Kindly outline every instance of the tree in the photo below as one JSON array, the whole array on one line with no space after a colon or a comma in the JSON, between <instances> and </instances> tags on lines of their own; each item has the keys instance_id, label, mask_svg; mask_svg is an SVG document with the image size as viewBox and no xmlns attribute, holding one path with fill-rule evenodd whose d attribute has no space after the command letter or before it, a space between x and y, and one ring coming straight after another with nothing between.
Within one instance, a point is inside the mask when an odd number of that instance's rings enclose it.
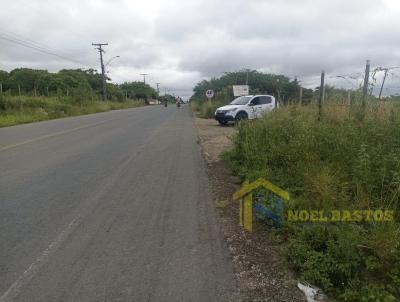
<instances>
[{"instance_id":1,"label":"tree","mask_svg":"<svg viewBox=\"0 0 400 302\"><path fill-rule=\"evenodd\" d=\"M157 98L157 94L156 90L147 84L146 84L142 82L126 82L120 85L121 90L127 94L128 98L141 99L147 100L149 98Z\"/></svg>"},{"instance_id":2,"label":"tree","mask_svg":"<svg viewBox=\"0 0 400 302\"><path fill-rule=\"evenodd\" d=\"M204 94L207 89L213 89L216 93L217 97L222 98L230 101L233 97L232 85L243 85L247 82L250 87L250 94L272 94L282 101L286 102L292 99L298 98L300 85L296 80L292 81L287 77L283 75L270 74L259 72L255 70L241 70L243 71L232 72L228 72L219 78L213 78L209 81L203 80L196 85L193 90L194 93L192 98L197 99L205 99Z\"/></svg>"}]
</instances>

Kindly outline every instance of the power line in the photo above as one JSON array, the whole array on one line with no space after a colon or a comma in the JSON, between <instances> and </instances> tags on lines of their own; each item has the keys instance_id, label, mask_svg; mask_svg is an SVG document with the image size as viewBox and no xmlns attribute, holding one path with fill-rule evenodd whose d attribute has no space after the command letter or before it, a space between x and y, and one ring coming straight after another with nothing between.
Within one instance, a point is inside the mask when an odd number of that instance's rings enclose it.
<instances>
[{"instance_id":1,"label":"power line","mask_svg":"<svg viewBox=\"0 0 400 302\"><path fill-rule=\"evenodd\" d=\"M59 58L65 60L87 67L89 67L88 66L74 59L69 58L65 56L57 54L54 52L46 49L42 47L37 46L34 44L17 38L13 38L9 36L8 37L3 34L0 33L0 39L2 39L8 41L8 42L20 45L24 47L32 49L39 52Z\"/></svg>"},{"instance_id":2,"label":"power line","mask_svg":"<svg viewBox=\"0 0 400 302\"><path fill-rule=\"evenodd\" d=\"M58 51L40 42L35 41L31 39L15 33L10 31L8 31L0 30L0 32L4 37L4 35L12 39L26 43L28 43L33 46L36 47L46 50L51 52L58 53Z\"/></svg>"}]
</instances>

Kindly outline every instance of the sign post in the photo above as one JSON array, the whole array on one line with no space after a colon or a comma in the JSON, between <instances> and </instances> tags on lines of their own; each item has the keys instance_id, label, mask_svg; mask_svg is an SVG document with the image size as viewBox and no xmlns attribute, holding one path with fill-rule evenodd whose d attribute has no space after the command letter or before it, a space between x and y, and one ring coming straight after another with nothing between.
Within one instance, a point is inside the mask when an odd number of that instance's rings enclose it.
<instances>
[{"instance_id":1,"label":"sign post","mask_svg":"<svg viewBox=\"0 0 400 302\"><path fill-rule=\"evenodd\" d=\"M211 100L214 96L214 91L212 89L208 89L205 94L209 102L211 102Z\"/></svg>"}]
</instances>

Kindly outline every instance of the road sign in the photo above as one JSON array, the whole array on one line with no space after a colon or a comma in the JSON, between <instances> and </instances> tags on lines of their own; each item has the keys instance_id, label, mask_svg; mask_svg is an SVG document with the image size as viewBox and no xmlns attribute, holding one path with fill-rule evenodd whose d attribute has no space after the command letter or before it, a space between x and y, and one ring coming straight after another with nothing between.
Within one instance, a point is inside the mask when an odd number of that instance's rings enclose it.
<instances>
[{"instance_id":1,"label":"road sign","mask_svg":"<svg viewBox=\"0 0 400 302\"><path fill-rule=\"evenodd\" d=\"M210 89L209 88L206 92L206 96L209 100L210 99L214 97L214 91Z\"/></svg>"}]
</instances>

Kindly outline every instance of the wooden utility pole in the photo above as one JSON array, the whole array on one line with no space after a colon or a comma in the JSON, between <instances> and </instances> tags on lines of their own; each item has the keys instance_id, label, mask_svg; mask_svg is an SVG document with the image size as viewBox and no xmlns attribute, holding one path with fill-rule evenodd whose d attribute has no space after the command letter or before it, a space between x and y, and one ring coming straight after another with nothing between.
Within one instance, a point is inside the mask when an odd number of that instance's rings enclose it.
<instances>
[{"instance_id":1,"label":"wooden utility pole","mask_svg":"<svg viewBox=\"0 0 400 302\"><path fill-rule=\"evenodd\" d=\"M160 92L159 87L160 83L156 83L157 89L157 104L161 103L160 102Z\"/></svg>"},{"instance_id":2,"label":"wooden utility pole","mask_svg":"<svg viewBox=\"0 0 400 302\"><path fill-rule=\"evenodd\" d=\"M18 85L18 89L19 97L21 97L21 88L19 84Z\"/></svg>"},{"instance_id":3,"label":"wooden utility pole","mask_svg":"<svg viewBox=\"0 0 400 302\"><path fill-rule=\"evenodd\" d=\"M101 68L102 78L102 97L103 101L107 99L106 84L106 80L105 69L103 61L103 55L104 51L102 47L108 45L108 43L92 43L93 46L98 46L95 48L99 51L100 57Z\"/></svg>"},{"instance_id":4,"label":"wooden utility pole","mask_svg":"<svg viewBox=\"0 0 400 302\"><path fill-rule=\"evenodd\" d=\"M149 74L144 73L143 74L139 74L143 76L143 83L146 84L146 76Z\"/></svg>"},{"instance_id":5,"label":"wooden utility pole","mask_svg":"<svg viewBox=\"0 0 400 302\"><path fill-rule=\"evenodd\" d=\"M300 85L299 94L299 104L303 104L302 103L303 90L301 86Z\"/></svg>"},{"instance_id":6,"label":"wooden utility pole","mask_svg":"<svg viewBox=\"0 0 400 302\"><path fill-rule=\"evenodd\" d=\"M324 83L325 79L325 71L323 71L321 72L321 76L320 91L318 105L318 120L320 120L322 116L322 104L324 100L324 93L325 87Z\"/></svg>"},{"instance_id":7,"label":"wooden utility pole","mask_svg":"<svg viewBox=\"0 0 400 302\"><path fill-rule=\"evenodd\" d=\"M379 96L379 100L381 100L382 93L385 82L388 72L389 69L387 68L383 69L385 70L384 76L380 90Z\"/></svg>"},{"instance_id":8,"label":"wooden utility pole","mask_svg":"<svg viewBox=\"0 0 400 302\"><path fill-rule=\"evenodd\" d=\"M370 67L370 60L367 60L366 63L365 76L364 80L363 93L361 113L361 119L363 119L364 118L366 105L368 94L369 81Z\"/></svg>"}]
</instances>

